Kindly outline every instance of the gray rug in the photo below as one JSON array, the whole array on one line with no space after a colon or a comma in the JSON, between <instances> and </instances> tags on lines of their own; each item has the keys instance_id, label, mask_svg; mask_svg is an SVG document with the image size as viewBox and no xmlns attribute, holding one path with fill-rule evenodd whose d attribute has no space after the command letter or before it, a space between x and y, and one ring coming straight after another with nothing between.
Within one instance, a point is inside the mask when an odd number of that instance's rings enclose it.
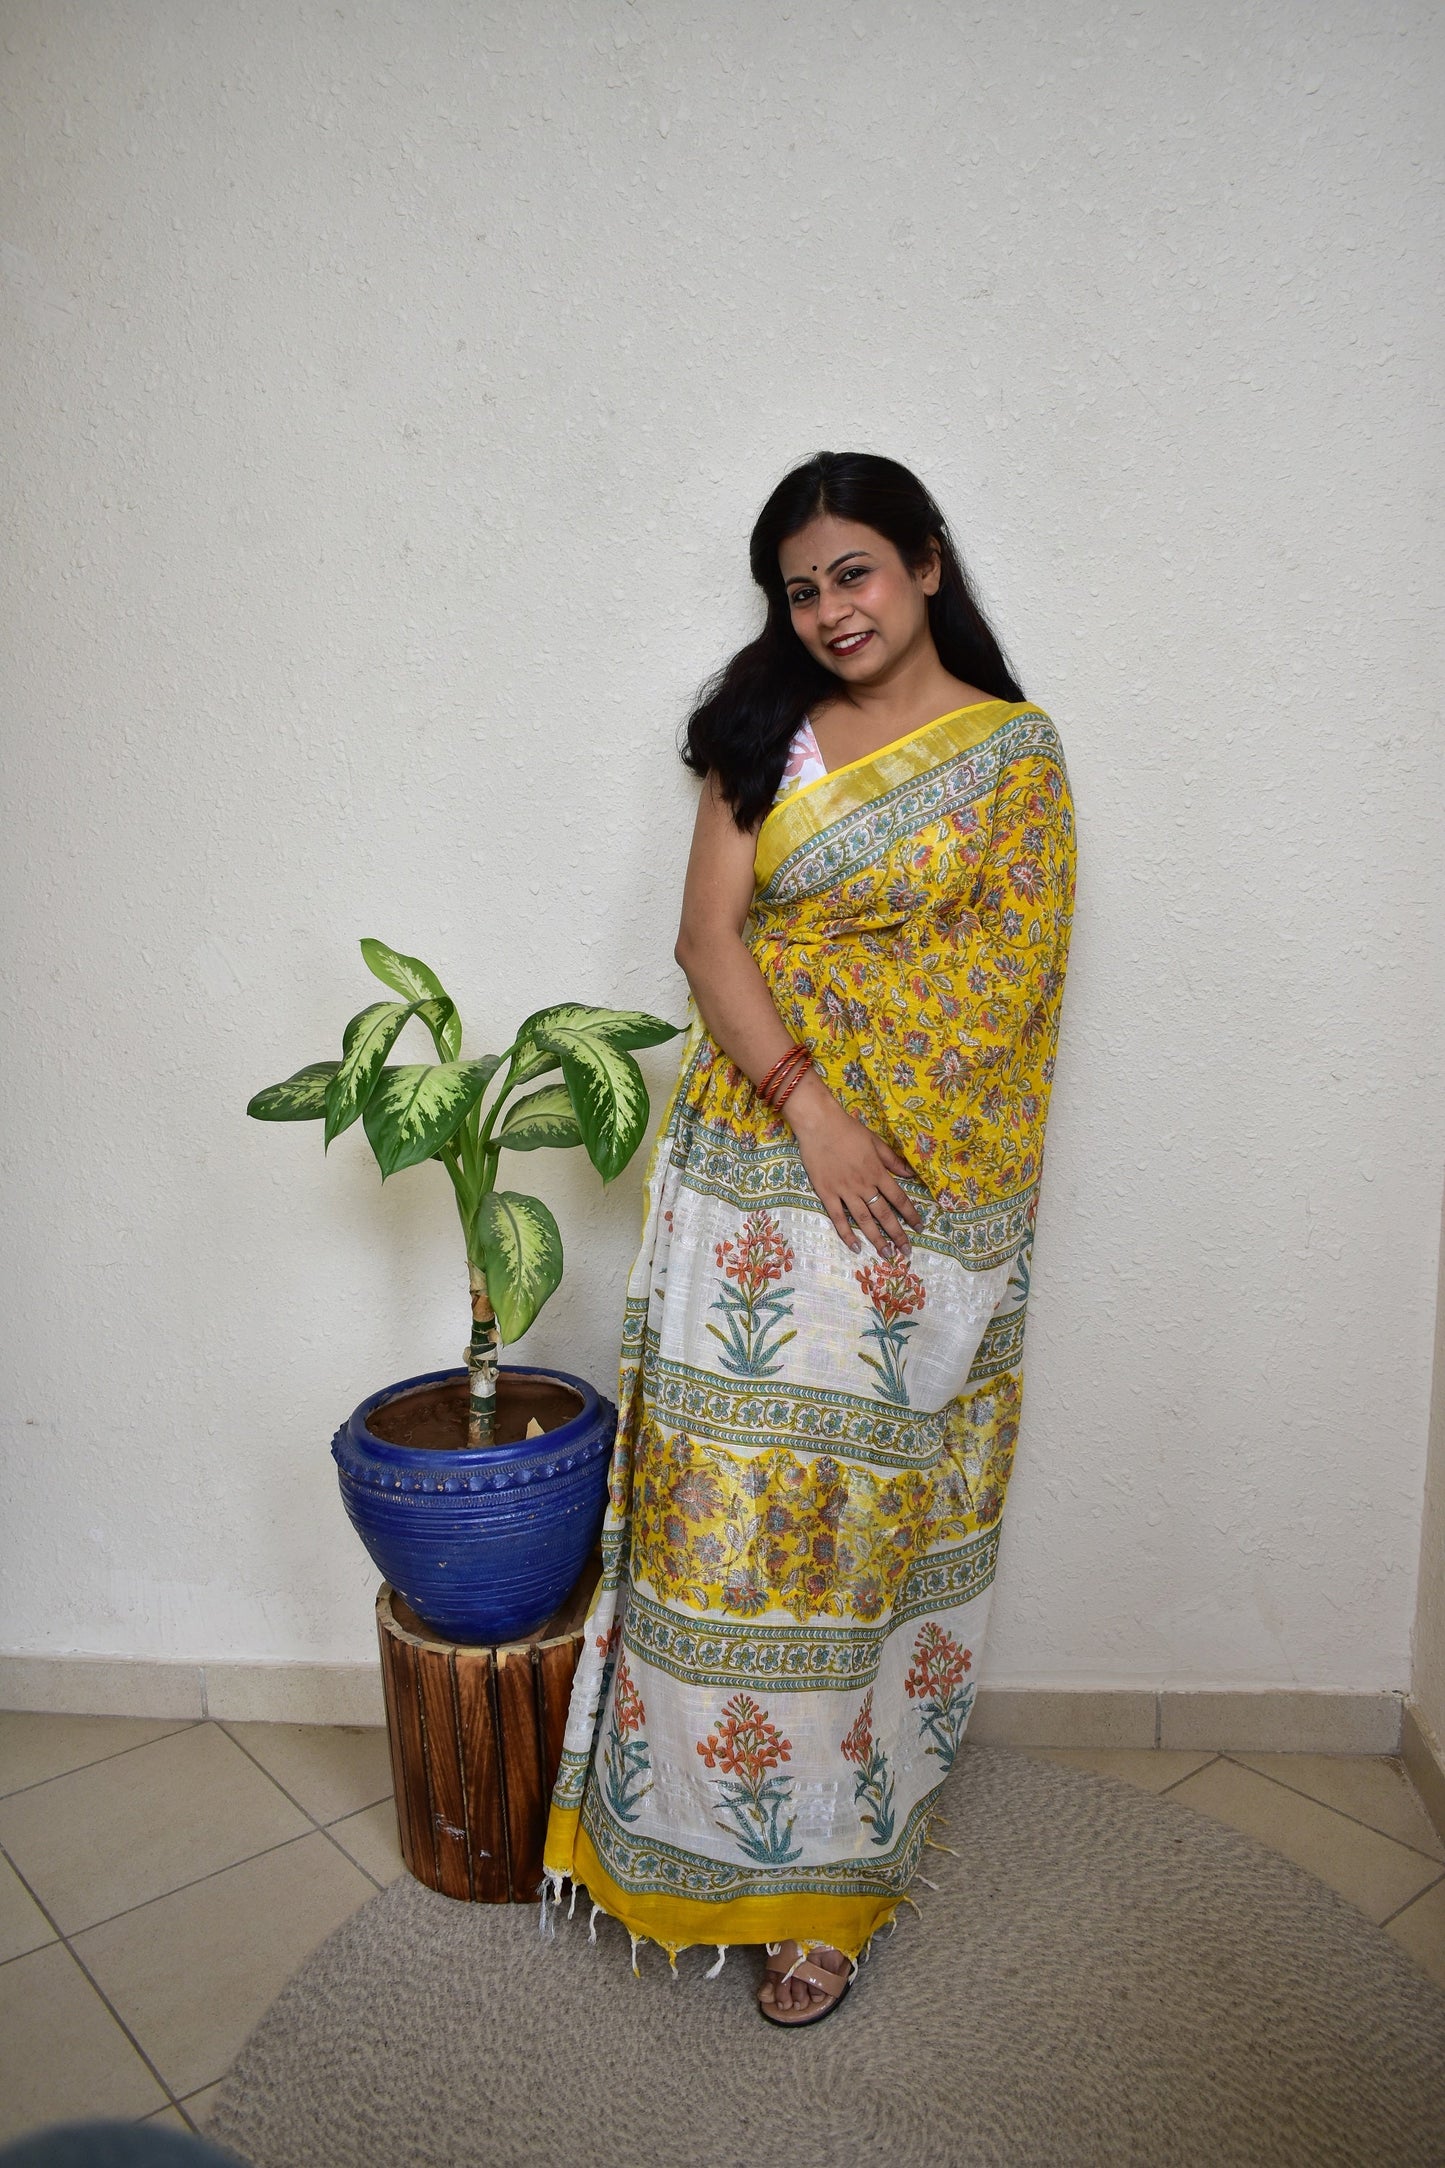
<instances>
[{"instance_id":1,"label":"gray rug","mask_svg":"<svg viewBox=\"0 0 1445 2168\"><path fill-rule=\"evenodd\" d=\"M660 1950L644 1947L634 1980L626 1932L603 1916L589 1946L585 1901L544 1941L535 1908L462 1906L404 1878L364 1907L306 1962L252 2036L222 2094L208 2135L267 2168L849 2168L855 2162L894 2168L1094 2168L1094 2164L1435 2168L1445 2165L1445 1997L1387 1936L1310 1876L1241 1835L1166 1799L1011 1750L967 1747L943 1797L954 1855L924 1852L937 1892L915 1886L922 1911L876 1939L845 2006L817 2029L789 2034L766 2027L753 2010L757 1954L735 1949L717 1981L702 1978L713 1951L684 1952L675 1981Z\"/></svg>"}]
</instances>

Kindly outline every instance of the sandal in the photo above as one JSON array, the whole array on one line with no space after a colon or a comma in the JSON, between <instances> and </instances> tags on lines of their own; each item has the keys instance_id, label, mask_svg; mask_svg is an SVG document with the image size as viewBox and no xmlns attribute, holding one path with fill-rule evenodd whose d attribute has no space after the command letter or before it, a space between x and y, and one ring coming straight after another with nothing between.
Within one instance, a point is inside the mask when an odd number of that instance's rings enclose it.
<instances>
[{"instance_id":1,"label":"sandal","mask_svg":"<svg viewBox=\"0 0 1445 2168\"><path fill-rule=\"evenodd\" d=\"M764 1977L777 1981L788 1975L825 1992L830 1998L820 2006L807 2006L799 2013L786 2015L759 2002L757 2006L765 2022L780 2027L793 2027L818 2023L831 2014L845 1998L850 1989L856 1968L845 1958L846 1972L842 1974L813 1963L804 1955L791 1965L784 1964L780 1952L766 1963Z\"/></svg>"}]
</instances>

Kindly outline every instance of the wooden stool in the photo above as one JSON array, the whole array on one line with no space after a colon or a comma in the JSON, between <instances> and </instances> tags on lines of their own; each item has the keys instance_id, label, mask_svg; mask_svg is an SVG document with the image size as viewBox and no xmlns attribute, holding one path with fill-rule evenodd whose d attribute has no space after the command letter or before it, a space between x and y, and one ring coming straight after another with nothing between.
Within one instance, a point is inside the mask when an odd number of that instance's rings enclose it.
<instances>
[{"instance_id":1,"label":"wooden stool","mask_svg":"<svg viewBox=\"0 0 1445 2168\"><path fill-rule=\"evenodd\" d=\"M423 1884L454 1898L483 1903L534 1902L539 1896L549 1798L560 1760L573 1676L583 1642L583 1622L601 1571L600 1553L594 1553L569 1599L533 1636L508 1646L468 1646L442 1640L424 1624L388 1583L379 1589L376 1610L401 1850L408 1870Z\"/></svg>"}]
</instances>

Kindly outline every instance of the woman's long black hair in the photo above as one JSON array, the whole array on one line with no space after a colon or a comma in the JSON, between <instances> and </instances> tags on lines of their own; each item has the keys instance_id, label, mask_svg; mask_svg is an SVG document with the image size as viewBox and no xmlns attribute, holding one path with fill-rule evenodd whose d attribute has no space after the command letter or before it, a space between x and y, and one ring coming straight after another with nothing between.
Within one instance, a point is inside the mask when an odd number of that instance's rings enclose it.
<instances>
[{"instance_id":1,"label":"woman's long black hair","mask_svg":"<svg viewBox=\"0 0 1445 2168\"><path fill-rule=\"evenodd\" d=\"M791 608L779 566L780 545L818 516L828 514L867 525L891 541L910 570L922 570L936 540L942 559L940 587L927 601L929 628L945 670L1001 700L1020 701L1025 697L978 603L940 511L919 479L896 461L872 454L820 452L787 474L765 503L749 539L751 574L768 599L765 628L708 682L687 722L681 757L697 775L713 772L740 828L749 829L777 794L790 741L809 708L839 691L839 679L811 656L793 628Z\"/></svg>"}]
</instances>

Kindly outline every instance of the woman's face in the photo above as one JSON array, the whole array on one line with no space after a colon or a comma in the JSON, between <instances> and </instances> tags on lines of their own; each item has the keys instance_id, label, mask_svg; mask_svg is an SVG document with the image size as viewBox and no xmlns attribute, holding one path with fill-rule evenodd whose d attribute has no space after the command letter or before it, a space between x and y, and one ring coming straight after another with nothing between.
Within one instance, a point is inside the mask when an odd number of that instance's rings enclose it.
<instances>
[{"instance_id":1,"label":"woman's face","mask_svg":"<svg viewBox=\"0 0 1445 2168\"><path fill-rule=\"evenodd\" d=\"M914 574L903 561L893 543L867 525L822 514L781 545L779 562L795 630L812 656L848 685L876 684L931 641L927 623L927 597L938 590L941 568L937 552L924 570Z\"/></svg>"}]
</instances>

